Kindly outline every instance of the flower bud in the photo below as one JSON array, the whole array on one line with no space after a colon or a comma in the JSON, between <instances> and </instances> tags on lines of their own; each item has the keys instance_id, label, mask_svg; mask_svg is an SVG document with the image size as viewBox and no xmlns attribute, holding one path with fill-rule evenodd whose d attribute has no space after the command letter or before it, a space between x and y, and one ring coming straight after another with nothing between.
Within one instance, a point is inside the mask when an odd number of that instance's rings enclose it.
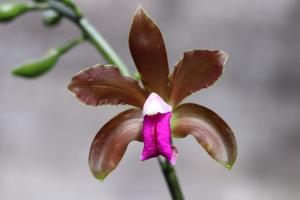
<instances>
[{"instance_id":1,"label":"flower bud","mask_svg":"<svg viewBox=\"0 0 300 200\"><path fill-rule=\"evenodd\" d=\"M13 74L15 75L24 77L29 78L33 78L43 74L49 70L55 65L58 60L60 56L59 51L55 49L51 49L45 56L40 59L36 60L29 61L21 65L12 71Z\"/></svg>"},{"instance_id":2,"label":"flower bud","mask_svg":"<svg viewBox=\"0 0 300 200\"><path fill-rule=\"evenodd\" d=\"M61 15L59 15L56 11L52 10L48 10L43 13L43 17L42 17L44 25L47 26L54 26L58 24L59 24L59 23L61 19Z\"/></svg>"},{"instance_id":3,"label":"flower bud","mask_svg":"<svg viewBox=\"0 0 300 200\"><path fill-rule=\"evenodd\" d=\"M33 8L29 4L21 3L2 3L4 4L0 4L0 22L7 22L14 19L15 18L19 16L29 10Z\"/></svg>"},{"instance_id":4,"label":"flower bud","mask_svg":"<svg viewBox=\"0 0 300 200\"><path fill-rule=\"evenodd\" d=\"M21 65L13 70L12 73L15 75L29 78L33 78L41 75L52 69L57 62L61 56L68 52L73 48L79 44L85 41L85 37L81 36L71 40L56 48L53 48L48 51L42 58L35 60L29 61Z\"/></svg>"}]
</instances>

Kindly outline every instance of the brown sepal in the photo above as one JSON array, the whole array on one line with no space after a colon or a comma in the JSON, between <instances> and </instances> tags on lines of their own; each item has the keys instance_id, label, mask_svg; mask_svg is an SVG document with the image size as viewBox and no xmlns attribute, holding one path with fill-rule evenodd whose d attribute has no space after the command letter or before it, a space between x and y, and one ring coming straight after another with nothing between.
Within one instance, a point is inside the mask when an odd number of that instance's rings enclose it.
<instances>
[{"instance_id":1,"label":"brown sepal","mask_svg":"<svg viewBox=\"0 0 300 200\"><path fill-rule=\"evenodd\" d=\"M141 131L142 125L142 115L140 110L136 109L129 109L119 114L109 121L104 127L100 129L93 141L91 146L89 158L89 164L91 171L95 177L103 181L107 175L116 168L124 154L130 142L135 140L142 141Z\"/></svg>"},{"instance_id":2,"label":"brown sepal","mask_svg":"<svg viewBox=\"0 0 300 200\"><path fill-rule=\"evenodd\" d=\"M189 104L183 104L177 107L173 112L174 113L172 121L172 133L174 137L180 138L185 137L188 135L193 135L199 144L201 144L210 155L214 159L220 163L227 168L230 169L234 163L236 159L237 155L237 147L235 137L232 131L225 121L220 118L217 114L205 107L195 104L187 103Z\"/></svg>"},{"instance_id":3,"label":"brown sepal","mask_svg":"<svg viewBox=\"0 0 300 200\"><path fill-rule=\"evenodd\" d=\"M169 72L168 65L167 54L163 38L161 32L157 26L150 18L145 12L140 5L135 14L129 36L129 45L132 56L136 66L141 76L141 79L146 89L149 93L154 92L160 95L165 101L167 97L168 83L168 76Z\"/></svg>"},{"instance_id":4,"label":"brown sepal","mask_svg":"<svg viewBox=\"0 0 300 200\"><path fill-rule=\"evenodd\" d=\"M122 76L118 68L113 66L107 65L95 65L84 70L80 72L72 78L72 80L69 86L69 90L73 92L79 100L88 105L96 106L106 104L116 105L117 104L127 104L135 106L142 108L145 101L147 97L145 91L139 86L137 81L129 77Z\"/></svg>"},{"instance_id":5,"label":"brown sepal","mask_svg":"<svg viewBox=\"0 0 300 200\"><path fill-rule=\"evenodd\" d=\"M184 53L183 58L176 64L175 69L173 73L170 78L170 90L169 103L174 106L180 103L184 98L201 89L206 88L210 86L215 83L222 74L223 70L223 66L227 58L227 54L220 50L213 51L205 50L192 50Z\"/></svg>"}]
</instances>

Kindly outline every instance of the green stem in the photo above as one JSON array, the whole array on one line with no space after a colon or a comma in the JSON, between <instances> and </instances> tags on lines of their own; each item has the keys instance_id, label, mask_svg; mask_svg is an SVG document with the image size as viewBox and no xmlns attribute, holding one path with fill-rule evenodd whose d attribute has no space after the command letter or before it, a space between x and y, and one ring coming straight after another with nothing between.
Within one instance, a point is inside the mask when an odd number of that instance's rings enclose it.
<instances>
[{"instance_id":1,"label":"green stem","mask_svg":"<svg viewBox=\"0 0 300 200\"><path fill-rule=\"evenodd\" d=\"M118 56L111 46L109 44L103 37L86 18L84 18L80 12L78 7L75 4L70 7L70 6L69 2L68 4L64 1L48 0L49 6L64 16L72 21L81 29L83 33L90 42L98 51L108 63L112 64L119 68L120 72L124 75L127 76L131 76L126 66L122 60Z\"/></svg>"},{"instance_id":2,"label":"green stem","mask_svg":"<svg viewBox=\"0 0 300 200\"><path fill-rule=\"evenodd\" d=\"M65 17L72 21L76 23L79 18L80 18L71 8L67 6L62 2L61 2L54 0L48 0L49 8L51 8L53 9L64 16Z\"/></svg>"},{"instance_id":3,"label":"green stem","mask_svg":"<svg viewBox=\"0 0 300 200\"><path fill-rule=\"evenodd\" d=\"M84 31L92 45L95 47L108 63L115 65L119 68L122 74L126 76L130 76L130 74L126 67L126 66L106 40L103 37L89 22L86 18L81 18L79 22L80 28Z\"/></svg>"},{"instance_id":4,"label":"green stem","mask_svg":"<svg viewBox=\"0 0 300 200\"><path fill-rule=\"evenodd\" d=\"M44 10L48 8L49 8L49 4L47 3L38 3L30 2L27 4L29 8L30 7L32 10L36 10L36 11L40 10Z\"/></svg>"},{"instance_id":5,"label":"green stem","mask_svg":"<svg viewBox=\"0 0 300 200\"><path fill-rule=\"evenodd\" d=\"M74 47L79 44L85 41L85 37L84 36L81 36L77 37L67 42L61 46L57 49L61 55L67 52Z\"/></svg>"},{"instance_id":6,"label":"green stem","mask_svg":"<svg viewBox=\"0 0 300 200\"><path fill-rule=\"evenodd\" d=\"M162 158L158 157L158 160L165 179L167 183L169 190L173 200L184 200L183 194L181 190L179 182L177 178L175 170L173 166L169 164L167 160L163 160Z\"/></svg>"}]
</instances>

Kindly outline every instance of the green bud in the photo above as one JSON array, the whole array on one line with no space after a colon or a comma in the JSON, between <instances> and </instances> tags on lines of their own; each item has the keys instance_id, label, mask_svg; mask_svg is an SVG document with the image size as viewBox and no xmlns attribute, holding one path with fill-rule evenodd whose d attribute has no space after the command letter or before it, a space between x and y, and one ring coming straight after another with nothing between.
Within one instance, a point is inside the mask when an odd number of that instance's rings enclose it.
<instances>
[{"instance_id":1,"label":"green bud","mask_svg":"<svg viewBox=\"0 0 300 200\"><path fill-rule=\"evenodd\" d=\"M59 24L59 23L61 19L61 15L55 11L53 10L48 10L43 13L43 22L45 26L53 26Z\"/></svg>"},{"instance_id":2,"label":"green bud","mask_svg":"<svg viewBox=\"0 0 300 200\"><path fill-rule=\"evenodd\" d=\"M48 71L55 65L58 60L60 56L60 52L55 49L53 49L47 52L45 56L40 59L36 60L29 61L21 65L12 71L13 74L15 75L24 77L29 78L33 78L41 75Z\"/></svg>"},{"instance_id":3,"label":"green bud","mask_svg":"<svg viewBox=\"0 0 300 200\"><path fill-rule=\"evenodd\" d=\"M7 22L14 19L14 18L19 16L29 10L33 8L29 4L21 3L2 3L4 4L0 4L0 22Z\"/></svg>"},{"instance_id":4,"label":"green bud","mask_svg":"<svg viewBox=\"0 0 300 200\"><path fill-rule=\"evenodd\" d=\"M15 75L24 77L29 78L33 78L41 75L52 69L62 55L63 55L79 44L85 41L84 35L79 37L75 38L54 49L50 49L42 58L35 60L29 61L21 65L13 70L12 73Z\"/></svg>"}]
</instances>

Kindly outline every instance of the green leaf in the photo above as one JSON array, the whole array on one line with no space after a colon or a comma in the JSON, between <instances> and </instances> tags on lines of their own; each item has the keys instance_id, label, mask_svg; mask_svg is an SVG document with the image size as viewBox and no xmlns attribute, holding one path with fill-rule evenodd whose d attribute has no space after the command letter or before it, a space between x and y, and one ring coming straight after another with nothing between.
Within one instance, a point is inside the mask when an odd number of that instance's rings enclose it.
<instances>
[{"instance_id":1,"label":"green leaf","mask_svg":"<svg viewBox=\"0 0 300 200\"><path fill-rule=\"evenodd\" d=\"M59 58L59 54L57 50L53 49L52 48L45 56L40 59L30 61L26 62L15 69L11 72L15 75L24 77L29 78L33 78L41 75L48 71L55 65Z\"/></svg>"},{"instance_id":2,"label":"green leaf","mask_svg":"<svg viewBox=\"0 0 300 200\"><path fill-rule=\"evenodd\" d=\"M2 3L4 4L0 4L0 22L6 22L10 21L24 13L34 8L29 4L23 3Z\"/></svg>"}]
</instances>

